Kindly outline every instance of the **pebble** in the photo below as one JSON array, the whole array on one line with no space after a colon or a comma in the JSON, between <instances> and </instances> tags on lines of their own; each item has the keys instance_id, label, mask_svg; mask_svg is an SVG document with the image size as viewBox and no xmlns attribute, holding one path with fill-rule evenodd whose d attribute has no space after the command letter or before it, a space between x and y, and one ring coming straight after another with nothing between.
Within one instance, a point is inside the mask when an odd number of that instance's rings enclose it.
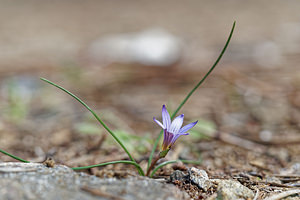
<instances>
[{"instance_id":1,"label":"pebble","mask_svg":"<svg viewBox=\"0 0 300 200\"><path fill-rule=\"evenodd\" d=\"M188 170L189 177L192 183L196 184L197 186L205 191L207 191L212 185L212 184L205 170L201 170L194 167L193 167Z\"/></svg>"},{"instance_id":2,"label":"pebble","mask_svg":"<svg viewBox=\"0 0 300 200\"><path fill-rule=\"evenodd\" d=\"M235 200L242 199L253 199L254 195L254 193L248 188L242 185L240 182L232 180L221 180L218 184L218 186L217 191L218 195L217 199L228 200L237 199Z\"/></svg>"}]
</instances>

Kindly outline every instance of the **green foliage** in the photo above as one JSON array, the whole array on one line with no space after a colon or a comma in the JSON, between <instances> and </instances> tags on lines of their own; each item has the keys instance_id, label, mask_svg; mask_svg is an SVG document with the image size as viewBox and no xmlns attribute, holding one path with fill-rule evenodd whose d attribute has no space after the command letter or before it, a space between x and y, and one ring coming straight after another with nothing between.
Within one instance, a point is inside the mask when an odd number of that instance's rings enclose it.
<instances>
[{"instance_id":1,"label":"green foliage","mask_svg":"<svg viewBox=\"0 0 300 200\"><path fill-rule=\"evenodd\" d=\"M75 126L75 130L80 133L82 134L93 135L97 135L101 134L102 131L101 130L99 126L93 123L87 122L83 122L81 123L77 123Z\"/></svg>"},{"instance_id":2,"label":"green foliage","mask_svg":"<svg viewBox=\"0 0 300 200\"><path fill-rule=\"evenodd\" d=\"M81 67L77 64L73 62L64 62L63 64L62 62L61 72L64 76L62 77L65 77L74 84L78 84L82 78L83 71L82 67Z\"/></svg>"},{"instance_id":3,"label":"green foliage","mask_svg":"<svg viewBox=\"0 0 300 200\"><path fill-rule=\"evenodd\" d=\"M6 115L7 119L11 121L16 123L20 122L26 118L29 108L29 104L28 99L24 98L24 96L22 96L22 90L15 80L11 79L4 83L5 85L6 83L6 89L7 103L4 109L5 117Z\"/></svg>"}]
</instances>

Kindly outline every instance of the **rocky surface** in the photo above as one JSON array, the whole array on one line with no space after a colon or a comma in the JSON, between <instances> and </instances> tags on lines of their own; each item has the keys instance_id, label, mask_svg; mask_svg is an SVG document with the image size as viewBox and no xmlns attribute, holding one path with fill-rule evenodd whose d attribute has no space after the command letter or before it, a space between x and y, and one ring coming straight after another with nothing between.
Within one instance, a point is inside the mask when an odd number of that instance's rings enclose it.
<instances>
[{"instance_id":1,"label":"rocky surface","mask_svg":"<svg viewBox=\"0 0 300 200\"><path fill-rule=\"evenodd\" d=\"M174 183L187 192L192 197L195 199L203 198L228 200L235 199L253 199L254 195L253 191L243 185L239 182L234 180L214 179L209 179L209 178L205 170L198 169L194 167L187 169L188 174L178 170L174 171L170 176L170 182ZM199 190L194 190L196 186Z\"/></svg>"},{"instance_id":2,"label":"rocky surface","mask_svg":"<svg viewBox=\"0 0 300 200\"><path fill-rule=\"evenodd\" d=\"M78 173L67 167L62 165L57 165L52 168L48 168L42 164L36 163L18 163L13 162L9 163L0 163L0 199L4 200L35 199L47 199L51 200L70 199L75 200L114 199L143 199L147 196L147 199L166 199L170 200L175 199L189 199L187 194L181 191L172 185L152 179L141 177L135 177L119 180L114 178L102 179L82 173Z\"/></svg>"}]
</instances>

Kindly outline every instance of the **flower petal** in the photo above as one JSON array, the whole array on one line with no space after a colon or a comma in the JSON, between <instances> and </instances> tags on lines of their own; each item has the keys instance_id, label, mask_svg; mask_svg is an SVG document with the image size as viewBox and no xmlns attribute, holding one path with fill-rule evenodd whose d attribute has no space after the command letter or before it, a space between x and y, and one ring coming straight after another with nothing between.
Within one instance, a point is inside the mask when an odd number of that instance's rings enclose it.
<instances>
[{"instance_id":1,"label":"flower petal","mask_svg":"<svg viewBox=\"0 0 300 200\"><path fill-rule=\"evenodd\" d=\"M196 121L191 123L183 127L179 130L179 133L182 133L180 134L185 133L190 129L195 126L198 122L198 120Z\"/></svg>"},{"instance_id":2,"label":"flower petal","mask_svg":"<svg viewBox=\"0 0 300 200\"><path fill-rule=\"evenodd\" d=\"M163 124L165 128L165 129L169 130L171 123L171 119L169 114L167 110L165 105L163 105L162 110L162 118Z\"/></svg>"},{"instance_id":3,"label":"flower petal","mask_svg":"<svg viewBox=\"0 0 300 200\"><path fill-rule=\"evenodd\" d=\"M170 128L170 132L175 133L173 134L177 134L179 131L183 123L184 118L184 114L180 114L182 115L177 116L173 121Z\"/></svg>"},{"instance_id":4,"label":"flower petal","mask_svg":"<svg viewBox=\"0 0 300 200\"><path fill-rule=\"evenodd\" d=\"M180 136L185 135L189 135L189 133L184 133L182 134L181 133L174 135L174 137L172 139L171 144L173 145Z\"/></svg>"},{"instance_id":5,"label":"flower petal","mask_svg":"<svg viewBox=\"0 0 300 200\"><path fill-rule=\"evenodd\" d=\"M162 129L165 129L164 125L154 117L153 116L153 120L160 126L161 126Z\"/></svg>"}]
</instances>

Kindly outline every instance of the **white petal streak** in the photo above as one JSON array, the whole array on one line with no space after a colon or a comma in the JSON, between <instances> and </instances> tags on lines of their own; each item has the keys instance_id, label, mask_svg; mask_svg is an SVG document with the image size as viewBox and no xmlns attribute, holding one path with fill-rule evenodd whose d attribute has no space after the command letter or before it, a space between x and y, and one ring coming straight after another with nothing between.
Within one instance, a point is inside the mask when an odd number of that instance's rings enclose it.
<instances>
[{"instance_id":1,"label":"white petal streak","mask_svg":"<svg viewBox=\"0 0 300 200\"><path fill-rule=\"evenodd\" d=\"M162 119L164 127L168 130L169 130L171 123L171 119L169 114L165 106L166 105L163 105L162 110Z\"/></svg>"},{"instance_id":2,"label":"white petal streak","mask_svg":"<svg viewBox=\"0 0 300 200\"><path fill-rule=\"evenodd\" d=\"M173 134L177 134L179 131L183 123L184 118L184 114L182 114L180 115L174 119L172 123L170 128L170 132L175 133Z\"/></svg>"},{"instance_id":3,"label":"white petal streak","mask_svg":"<svg viewBox=\"0 0 300 200\"><path fill-rule=\"evenodd\" d=\"M154 117L153 120L160 126L161 126L162 129L165 129L164 125Z\"/></svg>"}]
</instances>

